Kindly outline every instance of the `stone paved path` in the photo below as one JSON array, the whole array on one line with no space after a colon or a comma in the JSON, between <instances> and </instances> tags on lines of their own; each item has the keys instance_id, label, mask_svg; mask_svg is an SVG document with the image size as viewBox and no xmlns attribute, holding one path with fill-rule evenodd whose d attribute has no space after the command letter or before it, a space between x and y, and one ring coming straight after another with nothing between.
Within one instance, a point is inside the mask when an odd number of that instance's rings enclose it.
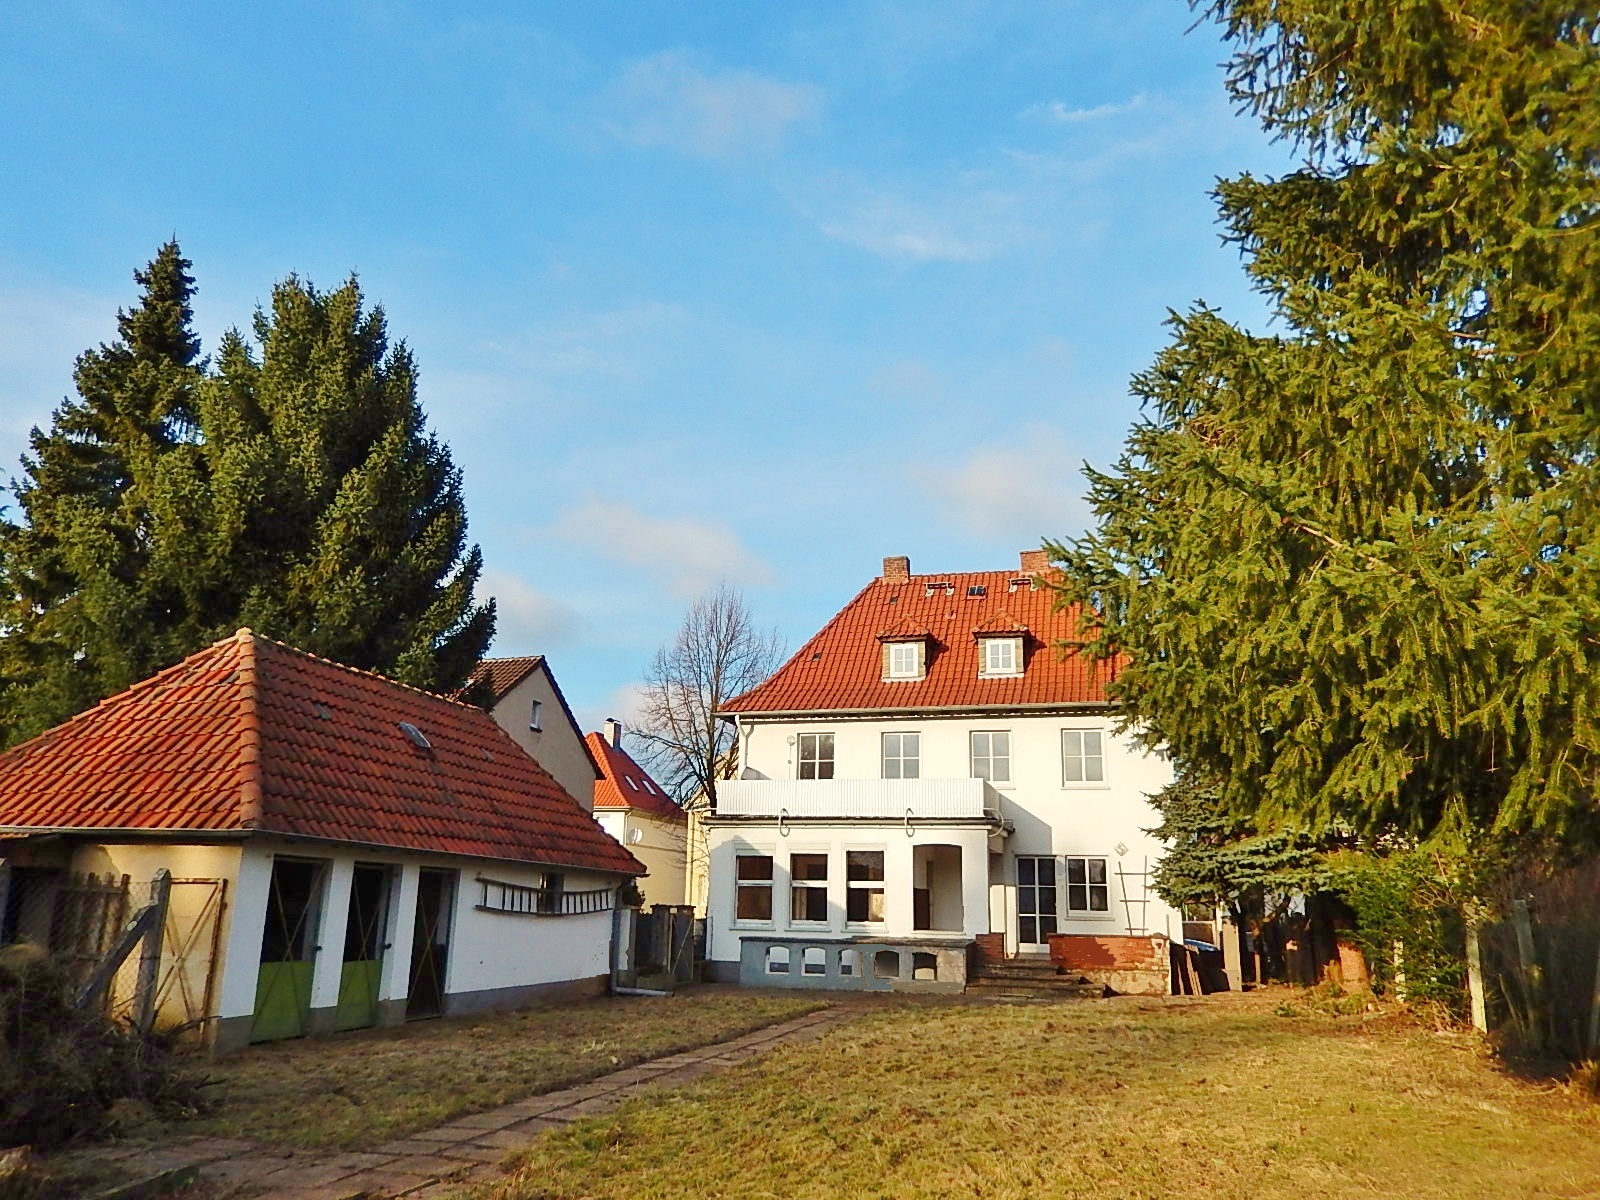
<instances>
[{"instance_id":1,"label":"stone paved path","mask_svg":"<svg viewBox=\"0 0 1600 1200\"><path fill-rule=\"evenodd\" d=\"M589 1115L607 1112L648 1089L677 1086L727 1069L782 1044L812 1040L863 1011L863 1006L846 1002L722 1042L638 1064L582 1084L467 1116L360 1153L277 1149L242 1140L207 1138L175 1142L158 1148L112 1147L95 1154L106 1162L125 1166L129 1174L149 1174L190 1165L199 1166L200 1179L228 1186L237 1197L271 1196L277 1200L372 1200L403 1196L417 1200L444 1195L461 1182L499 1174L499 1163L511 1152L525 1147L545 1132Z\"/></svg>"}]
</instances>

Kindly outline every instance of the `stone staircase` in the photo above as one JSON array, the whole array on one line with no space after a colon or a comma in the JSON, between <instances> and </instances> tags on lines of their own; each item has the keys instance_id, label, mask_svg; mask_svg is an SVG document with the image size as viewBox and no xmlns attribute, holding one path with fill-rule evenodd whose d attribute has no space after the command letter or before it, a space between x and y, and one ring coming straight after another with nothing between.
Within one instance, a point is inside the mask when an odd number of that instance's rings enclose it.
<instances>
[{"instance_id":1,"label":"stone staircase","mask_svg":"<svg viewBox=\"0 0 1600 1200\"><path fill-rule=\"evenodd\" d=\"M1003 999L1042 999L1099 998L1107 994L1105 987L1075 974L1061 973L1053 962L1043 959L1012 959L1004 961L976 964L970 969L966 986L966 994Z\"/></svg>"}]
</instances>

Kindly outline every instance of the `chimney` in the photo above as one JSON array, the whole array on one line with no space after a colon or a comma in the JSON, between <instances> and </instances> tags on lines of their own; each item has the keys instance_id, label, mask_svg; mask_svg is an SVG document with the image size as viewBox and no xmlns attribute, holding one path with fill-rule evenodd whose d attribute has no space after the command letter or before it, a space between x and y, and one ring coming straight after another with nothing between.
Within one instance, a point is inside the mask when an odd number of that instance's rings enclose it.
<instances>
[{"instance_id":1,"label":"chimney","mask_svg":"<svg viewBox=\"0 0 1600 1200\"><path fill-rule=\"evenodd\" d=\"M622 723L613 718L607 718L604 723L604 739L612 748L619 748L623 731Z\"/></svg>"},{"instance_id":2,"label":"chimney","mask_svg":"<svg viewBox=\"0 0 1600 1200\"><path fill-rule=\"evenodd\" d=\"M1048 550L1040 549L1032 549L1020 551L1020 569L1023 573L1032 574L1043 573L1049 569L1050 561Z\"/></svg>"},{"instance_id":3,"label":"chimney","mask_svg":"<svg viewBox=\"0 0 1600 1200\"><path fill-rule=\"evenodd\" d=\"M902 583L908 581L910 574L910 561L908 556L892 556L883 558L882 573L882 580L886 583Z\"/></svg>"}]
</instances>

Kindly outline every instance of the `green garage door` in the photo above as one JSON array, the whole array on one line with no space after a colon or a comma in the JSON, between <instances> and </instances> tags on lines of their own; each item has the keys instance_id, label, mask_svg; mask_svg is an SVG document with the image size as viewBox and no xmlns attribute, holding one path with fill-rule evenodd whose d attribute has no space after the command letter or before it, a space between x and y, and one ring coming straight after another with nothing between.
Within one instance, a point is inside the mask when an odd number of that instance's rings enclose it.
<instances>
[{"instance_id":1,"label":"green garage door","mask_svg":"<svg viewBox=\"0 0 1600 1200\"><path fill-rule=\"evenodd\" d=\"M315 929L326 864L322 862L275 857L263 934L251 1041L262 1041L301 1036L306 1032L310 1008Z\"/></svg>"}]
</instances>

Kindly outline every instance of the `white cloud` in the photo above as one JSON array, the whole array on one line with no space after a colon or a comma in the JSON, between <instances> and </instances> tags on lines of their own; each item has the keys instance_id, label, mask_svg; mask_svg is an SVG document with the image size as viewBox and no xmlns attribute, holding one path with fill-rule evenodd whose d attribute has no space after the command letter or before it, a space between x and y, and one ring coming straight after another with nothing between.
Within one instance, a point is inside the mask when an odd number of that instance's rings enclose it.
<instances>
[{"instance_id":1,"label":"white cloud","mask_svg":"<svg viewBox=\"0 0 1600 1200\"><path fill-rule=\"evenodd\" d=\"M480 578L479 593L493 595L497 603L497 629L492 652L498 656L543 653L574 640L580 631L581 618L577 611L565 603L538 590L515 575L485 569Z\"/></svg>"},{"instance_id":2,"label":"white cloud","mask_svg":"<svg viewBox=\"0 0 1600 1200\"><path fill-rule=\"evenodd\" d=\"M593 500L562 512L548 531L562 540L589 548L593 553L637 569L648 582L659 584L677 599L693 599L723 580L735 585L766 584L773 580L772 568L746 548L733 531L719 522L690 518L664 518L652 516L625 502Z\"/></svg>"},{"instance_id":3,"label":"white cloud","mask_svg":"<svg viewBox=\"0 0 1600 1200\"><path fill-rule=\"evenodd\" d=\"M636 729L643 706L644 686L642 682L631 682L615 689L597 706L581 706L575 710L575 717L585 732L601 731L605 720L609 718L617 719L627 730Z\"/></svg>"},{"instance_id":4,"label":"white cloud","mask_svg":"<svg viewBox=\"0 0 1600 1200\"><path fill-rule=\"evenodd\" d=\"M1029 546L1045 536L1060 538L1086 526L1091 516L1083 491L1079 456L1056 430L1036 425L1014 442L979 446L958 463L941 470L918 468L912 477L928 498L967 532L988 538L1007 538Z\"/></svg>"},{"instance_id":5,"label":"white cloud","mask_svg":"<svg viewBox=\"0 0 1600 1200\"><path fill-rule=\"evenodd\" d=\"M746 71L726 71L714 74L698 69L681 53L669 52L630 64L606 99L611 115L604 127L617 138L640 146L664 146L699 156L717 158L748 154L770 154L778 150L791 128L816 117L822 108L822 93L812 85L784 83Z\"/></svg>"},{"instance_id":6,"label":"white cloud","mask_svg":"<svg viewBox=\"0 0 1600 1200\"><path fill-rule=\"evenodd\" d=\"M829 237L886 258L914 261L970 262L990 259L1013 244L1026 232L1017 216L1017 198L1011 191L984 183L974 174L956 180L948 189L920 197L882 186L842 186L835 182L818 190L816 224Z\"/></svg>"},{"instance_id":7,"label":"white cloud","mask_svg":"<svg viewBox=\"0 0 1600 1200\"><path fill-rule=\"evenodd\" d=\"M1023 116L1061 124L1079 124L1097 121L1142 110L1147 105L1147 96L1140 92L1127 101L1119 103L1105 103L1085 108L1070 108L1062 102L1058 101L1033 105L1024 111Z\"/></svg>"}]
</instances>

